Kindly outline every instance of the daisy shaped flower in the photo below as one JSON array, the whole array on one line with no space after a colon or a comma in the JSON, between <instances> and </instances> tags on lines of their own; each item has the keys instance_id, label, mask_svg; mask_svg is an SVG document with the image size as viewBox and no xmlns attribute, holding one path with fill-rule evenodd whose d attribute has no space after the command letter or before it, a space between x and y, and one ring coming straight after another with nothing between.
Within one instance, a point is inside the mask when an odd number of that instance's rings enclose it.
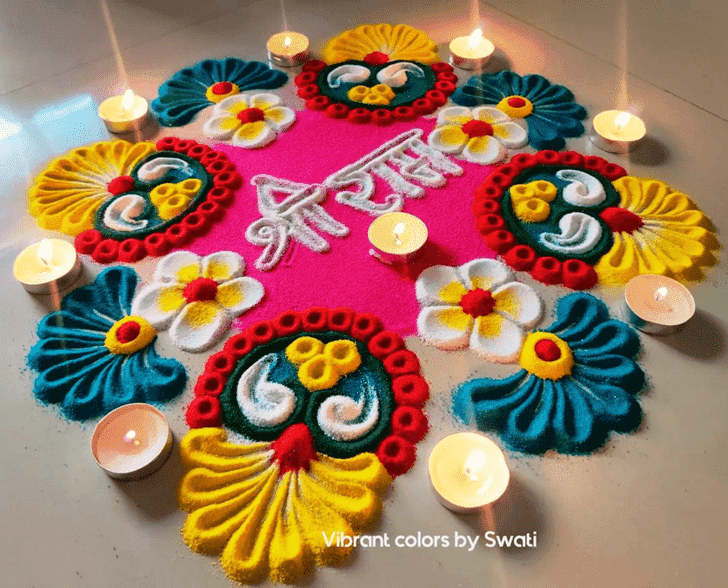
<instances>
[{"instance_id":1,"label":"daisy shaped flower","mask_svg":"<svg viewBox=\"0 0 728 588\"><path fill-rule=\"evenodd\" d=\"M249 277L242 277L245 269L244 260L237 253L226 251L218 252L202 258L193 253L185 251L177 251L168 255L159 262L152 282L143 288L133 300L132 313L142 315L157 331L169 328L173 343L182 350L193 352L203 351L215 343L229 327L233 319L257 304L265 293L261 283Z\"/></svg>"},{"instance_id":2,"label":"daisy shaped flower","mask_svg":"<svg viewBox=\"0 0 728 588\"><path fill-rule=\"evenodd\" d=\"M565 146L565 138L578 137L584 133L584 127L581 122L587 115L587 111L580 105L575 102L572 92L564 86L553 84L542 76L534 74L521 76L511 71L506 70L495 74L485 74L471 77L465 85L457 89L451 98L458 105L471 107L483 104L492 104L512 118L524 119L528 127L528 142L534 149L548 149L559 150Z\"/></svg>"},{"instance_id":3,"label":"daisy shaped flower","mask_svg":"<svg viewBox=\"0 0 728 588\"><path fill-rule=\"evenodd\" d=\"M512 281L514 275L503 263L490 259L477 259L459 267L433 266L423 271L416 282L416 296L423 308L418 316L417 323L419 335L427 342L442 349L455 349L468 346L479 355L491 361L506 363L517 360L525 336L524 329L530 329L542 316L542 302L535 290L524 284Z\"/></svg>"},{"instance_id":4,"label":"daisy shaped flower","mask_svg":"<svg viewBox=\"0 0 728 588\"><path fill-rule=\"evenodd\" d=\"M232 139L232 143L237 146L250 149L263 147L275 140L277 134L286 130L295 122L295 114L293 110L284 106L280 106L281 101L279 97L273 94L264 93L251 95L240 94L231 96L221 101L214 107L212 117L203 125L203 131L207 137L219 140L228 140Z\"/></svg>"},{"instance_id":5,"label":"daisy shaped flower","mask_svg":"<svg viewBox=\"0 0 728 588\"><path fill-rule=\"evenodd\" d=\"M428 141L431 146L444 153L461 155L465 160L486 165L498 162L505 156L507 147L515 149L525 146L528 139L526 131L502 111L492 107L481 107L473 109L457 106L442 110L438 115L437 126L429 135Z\"/></svg>"},{"instance_id":6,"label":"daisy shaped flower","mask_svg":"<svg viewBox=\"0 0 728 588\"><path fill-rule=\"evenodd\" d=\"M556 320L546 329L528 334L519 359L522 369L514 375L501 379L480 378L465 382L453 395L455 414L466 421L474 419L482 431L497 431L510 449L539 455L549 449L568 454L584 454L592 452L605 443L611 431L628 432L637 428L643 416L637 397L645 382L645 375L633 359L640 349L640 339L636 332L625 323L610 318L606 304L589 293L573 293L560 298L556 307Z\"/></svg>"}]
</instances>

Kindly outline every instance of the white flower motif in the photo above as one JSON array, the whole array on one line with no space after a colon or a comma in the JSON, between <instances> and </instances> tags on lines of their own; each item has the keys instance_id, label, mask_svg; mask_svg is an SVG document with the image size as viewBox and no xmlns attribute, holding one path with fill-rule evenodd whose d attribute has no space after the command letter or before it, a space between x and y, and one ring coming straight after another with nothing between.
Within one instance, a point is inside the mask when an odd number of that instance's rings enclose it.
<instances>
[{"instance_id":1,"label":"white flower motif","mask_svg":"<svg viewBox=\"0 0 728 588\"><path fill-rule=\"evenodd\" d=\"M228 97L216 104L212 112L212 117L203 125L203 131L206 136L219 140L232 140L233 144L245 148L258 148L266 146L276 138L277 134L286 130L295 122L295 114L293 110L287 107L279 105L281 101L279 97L273 94L263 93L254 95L238 94Z\"/></svg>"},{"instance_id":2,"label":"white flower motif","mask_svg":"<svg viewBox=\"0 0 728 588\"><path fill-rule=\"evenodd\" d=\"M236 253L228 251L217 252L203 258L193 253L185 251L174 251L159 262L151 282L139 291L132 303L132 314L143 316L156 330L163 330L169 327L172 341L180 349L192 352L202 351L213 345L229 327L233 319L254 306L262 299L264 292L262 284L253 278L243 277L246 262Z\"/></svg>"},{"instance_id":3,"label":"white flower motif","mask_svg":"<svg viewBox=\"0 0 728 588\"><path fill-rule=\"evenodd\" d=\"M529 329L541 319L543 308L542 301L534 289L524 284L512 281L513 275L510 269L504 264L492 259L477 259L459 267L433 266L423 271L416 282L416 296L422 307L417 322L419 335L427 342L442 349L454 349L469 346L476 353L488 360L503 363L517 361L525 336L524 329Z\"/></svg>"},{"instance_id":4,"label":"white flower motif","mask_svg":"<svg viewBox=\"0 0 728 588\"><path fill-rule=\"evenodd\" d=\"M499 109L492 107L480 107L472 109L466 107L456 106L440 111L435 129L430 133L428 141L431 146L446 154L460 154L465 160L485 165L495 163L504 158L507 148L517 149L526 145L528 138L527 131Z\"/></svg>"}]
</instances>

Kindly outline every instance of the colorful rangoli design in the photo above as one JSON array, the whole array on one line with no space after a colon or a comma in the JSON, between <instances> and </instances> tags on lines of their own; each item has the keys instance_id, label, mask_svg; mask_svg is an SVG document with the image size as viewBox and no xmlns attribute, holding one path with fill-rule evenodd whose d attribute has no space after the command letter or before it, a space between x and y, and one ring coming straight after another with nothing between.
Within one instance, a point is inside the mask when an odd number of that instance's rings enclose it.
<instances>
[{"instance_id":1,"label":"colorful rangoli design","mask_svg":"<svg viewBox=\"0 0 728 588\"><path fill-rule=\"evenodd\" d=\"M157 332L147 320L131 312L132 301L138 282L137 274L128 267L113 267L101 272L93 283L73 291L63 299L61 310L47 315L39 322L37 332L39 339L28 355L28 365L38 372L34 386L34 394L41 403L58 404L66 417L75 420L85 420L97 417L125 404L136 402L162 403L179 395L185 387L187 378L185 368L175 359L159 357L153 345Z\"/></svg>"},{"instance_id":2,"label":"colorful rangoli design","mask_svg":"<svg viewBox=\"0 0 728 588\"><path fill-rule=\"evenodd\" d=\"M383 493L393 478L406 472L415 462L415 444L427 434L428 421L421 409L428 397L428 385L419 373L419 361L396 334L382 330L381 321L373 315L320 307L303 312L285 312L273 321L260 321L227 341L222 351L211 357L195 388L195 396L186 413L191 430L180 445L185 471L179 490L180 507L190 512L182 531L189 548L204 554L220 555L222 566L230 578L243 584L265 580L294 582L316 565L336 565L344 562L351 550L326 539L333 533L357 534L380 516Z\"/></svg>"},{"instance_id":3,"label":"colorful rangoli design","mask_svg":"<svg viewBox=\"0 0 728 588\"><path fill-rule=\"evenodd\" d=\"M623 284L636 275L644 273L667 275L683 281L701 279L703 268L716 262L713 252L719 247L711 222L688 197L659 181L628 176L622 167L595 156L584 156L575 152L542 151L535 154L517 154L509 163L496 167L476 192L473 208L477 227L487 245L501 256L508 265L517 270L530 272L535 279L548 284L563 284L574 289L587 289L597 284Z\"/></svg>"},{"instance_id":4,"label":"colorful rangoli design","mask_svg":"<svg viewBox=\"0 0 728 588\"><path fill-rule=\"evenodd\" d=\"M158 96L151 104L151 108L161 125L169 127L182 126L191 121L197 113L212 104L216 104L229 97L248 90L280 88L288 81L288 75L261 62L255 61L246 61L236 58L228 58L218 60L205 60L177 72L159 88Z\"/></svg>"},{"instance_id":5,"label":"colorful rangoli design","mask_svg":"<svg viewBox=\"0 0 728 588\"><path fill-rule=\"evenodd\" d=\"M564 147L566 138L579 137L584 133L584 127L581 121L587 117L587 111L580 105L575 102L572 92L564 86L553 84L542 76L534 74L522 76L507 70L494 74L484 74L472 77L452 95L452 100L459 105L470 107L486 104L493 105L510 117L524 120L528 127L528 142L534 149L551 149L558 150Z\"/></svg>"},{"instance_id":6,"label":"colorful rangoli design","mask_svg":"<svg viewBox=\"0 0 728 588\"><path fill-rule=\"evenodd\" d=\"M354 123L369 123L387 125L397 121L411 121L423 115L431 113L444 104L456 88L457 77L449 64L438 62L437 47L424 32L404 25L364 25L348 31L329 41L323 52L323 61L316 60L308 62L294 81L298 87L298 95L306 101L307 108L323 112L327 116L337 119L346 119Z\"/></svg>"},{"instance_id":7,"label":"colorful rangoli design","mask_svg":"<svg viewBox=\"0 0 728 588\"><path fill-rule=\"evenodd\" d=\"M568 454L587 454L605 444L611 431L628 432L635 430L641 422L642 412L637 397L645 382L644 373L632 359L640 349L639 335L625 323L610 318L608 308L602 301L587 293L573 293L559 299L556 309L556 318L549 328L529 334L524 343L519 360L522 370L504 379L476 379L462 384L454 394L454 412L465 421L474 419L480 430L497 432L509 448L531 454L541 454L551 449Z\"/></svg>"},{"instance_id":8,"label":"colorful rangoli design","mask_svg":"<svg viewBox=\"0 0 728 588\"><path fill-rule=\"evenodd\" d=\"M234 191L242 185L242 178L226 155L196 141L165 137L155 144L144 142L133 145L125 141L101 142L76 149L53 161L36 179L29 193L29 210L42 227L76 235L75 246L80 253L90 254L98 263L135 262L148 255L157 256L165 254L173 247L181 247L209 231L210 227L221 220L232 203Z\"/></svg>"}]
</instances>

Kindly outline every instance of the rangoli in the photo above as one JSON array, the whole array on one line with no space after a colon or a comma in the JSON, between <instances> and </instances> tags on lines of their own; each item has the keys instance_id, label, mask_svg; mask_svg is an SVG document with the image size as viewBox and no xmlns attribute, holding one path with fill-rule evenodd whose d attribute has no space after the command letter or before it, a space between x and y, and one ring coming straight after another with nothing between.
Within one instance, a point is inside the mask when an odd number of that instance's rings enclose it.
<instances>
[{"instance_id":1,"label":"rangoli","mask_svg":"<svg viewBox=\"0 0 728 588\"><path fill-rule=\"evenodd\" d=\"M517 360L525 337L524 329L529 329L541 319L543 303L535 290L525 284L512 281L513 275L506 265L491 259L478 259L459 267L433 266L424 270L417 279L415 286L417 299L423 307L417 319L418 333L425 341L443 349L455 349L469 346L472 350L488 360L505 363Z\"/></svg>"},{"instance_id":2,"label":"rangoli","mask_svg":"<svg viewBox=\"0 0 728 588\"><path fill-rule=\"evenodd\" d=\"M172 341L178 348L193 352L203 351L216 343L229 327L233 319L260 302L264 294L264 288L257 280L244 276L245 262L237 253L226 251L217 252L202 258L188 251L176 251L163 258L156 268L152 282L144 287L135 297L132 304L132 313L144 317L157 330L169 328Z\"/></svg>"},{"instance_id":3,"label":"rangoli","mask_svg":"<svg viewBox=\"0 0 728 588\"><path fill-rule=\"evenodd\" d=\"M410 121L434 111L445 103L456 87L457 77L449 64L438 62L437 45L423 32L405 25L364 25L348 31L329 41L323 52L323 61L315 60L308 62L294 81L298 87L298 95L306 101L307 108L323 112L326 116L337 119L346 119L354 123L369 123L387 125L395 121Z\"/></svg>"},{"instance_id":4,"label":"rangoli","mask_svg":"<svg viewBox=\"0 0 728 588\"><path fill-rule=\"evenodd\" d=\"M428 397L428 385L419 373L418 357L406 349L400 336L382 329L380 318L343 308L329 309L321 307L302 312L287 311L272 321L260 321L227 341L222 351L211 356L195 388L195 398L187 409L187 421L192 429L181 442L181 455L186 472L179 487L179 503L189 514L182 530L188 547L202 554L218 555L228 577L243 584L264 581L294 582L316 565L341 565L352 549L324 539L337 531L353 536L380 517L383 493L393 478L406 472L415 462L415 444L427 434L428 421L421 409Z\"/></svg>"},{"instance_id":5,"label":"rangoli","mask_svg":"<svg viewBox=\"0 0 728 588\"><path fill-rule=\"evenodd\" d=\"M563 284L574 289L587 289L597 284L623 284L636 275L644 273L667 275L683 281L699 280L703 268L715 262L714 252L719 246L711 223L689 198L660 181L627 176L624 169L599 157L567 152L542 151L535 154L518 154L508 163L497 167L477 190L473 207L477 227L489 247L501 255L506 263L517 270L528 271L535 279L548 284Z\"/></svg>"},{"instance_id":6,"label":"rangoli","mask_svg":"<svg viewBox=\"0 0 728 588\"><path fill-rule=\"evenodd\" d=\"M472 107L484 104L494 106L512 118L523 119L528 127L528 143L536 149L551 149L558 150L564 147L566 138L581 136L584 132L584 127L581 121L587 117L587 111L580 105L575 102L572 92L563 86L553 84L542 76L534 74L521 76L511 71L506 70L495 74L484 74L472 77L451 96L455 103L463 106Z\"/></svg>"},{"instance_id":7,"label":"rangoli","mask_svg":"<svg viewBox=\"0 0 728 588\"><path fill-rule=\"evenodd\" d=\"M42 227L76 235L75 245L79 252L89 254L99 263L135 262L149 255L156 256L165 254L173 247L182 247L220 221L233 200L233 194L243 181L226 155L194 141L167 137L154 144L146 142L132 144L125 141L101 142L73 150L52 162L35 180L29 192L29 210Z\"/></svg>"},{"instance_id":8,"label":"rangoli","mask_svg":"<svg viewBox=\"0 0 728 588\"><path fill-rule=\"evenodd\" d=\"M625 323L609 318L608 307L601 301L588 293L572 293L561 298L557 303L555 320L548 329L528 334L518 361L523 369L512 376L502 379L475 379L462 384L454 394L454 411L462 420L471 421L474 417L479 430L497 432L510 449L540 455L549 449L568 454L585 454L594 451L605 443L611 431L628 432L635 430L641 422L642 412L637 397L645 382L644 373L632 359L640 349L639 335Z\"/></svg>"},{"instance_id":9,"label":"rangoli","mask_svg":"<svg viewBox=\"0 0 728 588\"><path fill-rule=\"evenodd\" d=\"M33 393L41 403L58 404L66 417L75 420L85 420L97 417L122 405L134 402L162 403L178 396L185 387L187 378L185 368L176 359L159 357L153 345L157 332L147 320L131 313L132 299L138 283L137 274L129 267L113 267L101 272L92 284L76 289L64 298L60 310L47 315L39 322L37 332L39 339L28 355L28 365L37 371Z\"/></svg>"},{"instance_id":10,"label":"rangoli","mask_svg":"<svg viewBox=\"0 0 728 588\"><path fill-rule=\"evenodd\" d=\"M228 58L218 60L205 60L177 72L159 88L158 96L151 104L151 108L161 125L171 127L184 125L191 121L197 113L212 104L216 104L231 96L247 90L280 88L288 81L288 75L261 62L255 61L246 61L236 58Z\"/></svg>"}]
</instances>

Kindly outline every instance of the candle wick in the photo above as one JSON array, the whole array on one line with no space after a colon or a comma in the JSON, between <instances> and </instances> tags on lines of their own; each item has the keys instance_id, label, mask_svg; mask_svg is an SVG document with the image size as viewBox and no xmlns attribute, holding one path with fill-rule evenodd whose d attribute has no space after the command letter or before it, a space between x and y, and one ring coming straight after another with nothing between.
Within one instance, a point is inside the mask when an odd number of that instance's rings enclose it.
<instances>
[{"instance_id":1,"label":"candle wick","mask_svg":"<svg viewBox=\"0 0 728 588\"><path fill-rule=\"evenodd\" d=\"M395 237L395 243L398 245L402 245L403 243L400 236L404 234L405 228L405 224L401 222L397 223L393 229L393 233Z\"/></svg>"},{"instance_id":2,"label":"candle wick","mask_svg":"<svg viewBox=\"0 0 728 588\"><path fill-rule=\"evenodd\" d=\"M666 298L666 297L668 293L667 289L664 286L657 289L654 294L654 301L659 302Z\"/></svg>"}]
</instances>

